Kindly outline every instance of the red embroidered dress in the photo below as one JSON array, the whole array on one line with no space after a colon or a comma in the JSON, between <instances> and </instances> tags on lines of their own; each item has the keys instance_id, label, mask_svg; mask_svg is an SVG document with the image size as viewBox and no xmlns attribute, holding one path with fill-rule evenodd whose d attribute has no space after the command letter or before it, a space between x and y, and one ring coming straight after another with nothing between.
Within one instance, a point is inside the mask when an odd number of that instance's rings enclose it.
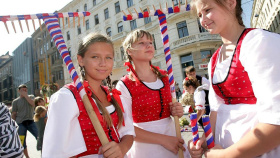
<instances>
[{"instance_id":1,"label":"red embroidered dress","mask_svg":"<svg viewBox=\"0 0 280 158\"><path fill-rule=\"evenodd\" d=\"M132 113L133 121L136 123L154 121L170 117L170 112L169 103L172 102L172 98L169 84L168 77L164 77L163 76L162 81L164 85L162 88L158 89L151 89L148 87L141 81L138 83L129 79L128 74L121 79L124 84L127 88L132 98ZM167 73L163 70L159 71L164 75Z\"/></svg>"},{"instance_id":2,"label":"red embroidered dress","mask_svg":"<svg viewBox=\"0 0 280 158\"><path fill-rule=\"evenodd\" d=\"M220 97L225 101L225 104L238 104L242 103L247 104L256 104L257 99L256 98L253 91L251 82L247 73L241 63L239 59L240 51L242 43L243 40L247 33L253 29L245 29L241 35L237 43L238 43L234 52L233 55L230 66L228 74L224 81L223 81L219 83L213 83L213 77L217 62L218 62L219 54L221 47L214 53L212 57L211 70L211 75L213 88L216 94Z\"/></svg>"},{"instance_id":3,"label":"red embroidered dress","mask_svg":"<svg viewBox=\"0 0 280 158\"><path fill-rule=\"evenodd\" d=\"M76 156L79 157L85 156L87 155L98 154L99 148L102 146L100 141L92 124L84 106L81 98L74 84L72 83L70 84L65 85L65 87L72 91L73 94L77 102L78 107L80 112L80 114L78 118L82 132L87 149L88 150ZM109 141L114 141L118 143L119 134L117 132L117 136L115 130L111 127L112 128L107 128L101 120L101 124L106 134ZM116 111L110 114L115 128L117 131L118 121L118 116ZM102 87L104 91L108 94L109 94L107 87ZM90 99L91 95L87 94Z\"/></svg>"}]
</instances>

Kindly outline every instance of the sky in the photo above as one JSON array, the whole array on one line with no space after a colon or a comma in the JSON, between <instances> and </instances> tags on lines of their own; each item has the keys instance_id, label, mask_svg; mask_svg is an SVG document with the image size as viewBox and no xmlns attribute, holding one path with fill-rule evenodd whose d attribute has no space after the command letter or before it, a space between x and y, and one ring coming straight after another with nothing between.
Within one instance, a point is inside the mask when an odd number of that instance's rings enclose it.
<instances>
[{"instance_id":1,"label":"sky","mask_svg":"<svg viewBox=\"0 0 280 158\"><path fill-rule=\"evenodd\" d=\"M0 16L9 15L35 14L38 13L52 13L57 10L59 10L72 1L70 0L0 0ZM31 36L34 30L31 20L29 20L29 26L30 32L28 32L27 27L25 21L21 21L23 29L23 34L21 31L18 21L14 22L16 29L17 33L14 32L11 22L7 22L10 34L7 33L4 23L0 21L0 56L7 53L9 50L9 54L12 55L12 53L26 38ZM243 15L243 19L246 27L250 27L250 20L253 0L242 0L242 6L244 11ZM39 26L38 20L35 21L36 30Z\"/></svg>"},{"instance_id":2,"label":"sky","mask_svg":"<svg viewBox=\"0 0 280 158\"><path fill-rule=\"evenodd\" d=\"M11 15L35 14L38 13L52 13L56 11L57 10L59 10L72 1L70 0L1 0L0 3L0 16ZM34 33L34 29L31 20L27 20L29 21L29 26L30 32L28 32L27 27L25 21L21 20L22 27L23 29L23 34L21 31L18 21L14 21L17 33L14 32L11 22L7 22L8 27L10 34L7 32L4 24L1 20L0 25L0 56L7 53L9 50L9 54L12 55L12 53L27 37L31 37L32 33ZM38 20L34 20L36 30L39 26L39 24Z\"/></svg>"}]
</instances>

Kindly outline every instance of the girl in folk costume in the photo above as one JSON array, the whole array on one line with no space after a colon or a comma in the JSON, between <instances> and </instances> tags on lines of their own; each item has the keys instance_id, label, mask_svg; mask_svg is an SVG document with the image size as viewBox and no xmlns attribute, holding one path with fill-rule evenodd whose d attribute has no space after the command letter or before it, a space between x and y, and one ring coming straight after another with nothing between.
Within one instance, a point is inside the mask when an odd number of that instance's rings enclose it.
<instances>
[{"instance_id":1,"label":"girl in folk costume","mask_svg":"<svg viewBox=\"0 0 280 158\"><path fill-rule=\"evenodd\" d=\"M129 61L124 64L129 67L129 74L123 77L116 87L122 93L121 98L124 106L129 109L129 113L133 119L135 127L135 131L136 135L134 143L128 154L129 157L136 158L168 158L177 157L177 155L179 148L185 150L184 140L176 137L174 121L170 117L171 113L180 117L183 115L183 109L180 103L172 103L172 99L168 79L167 72L151 65L151 61L154 56L155 50L153 44L153 39L151 34L143 30L135 30L127 36L123 44L124 49L129 60ZM185 157L187 157L187 153L185 152Z\"/></svg>"},{"instance_id":2,"label":"girl in folk costume","mask_svg":"<svg viewBox=\"0 0 280 158\"><path fill-rule=\"evenodd\" d=\"M259 29L249 29L245 28L241 17L242 11L241 4L241 0L192 0L192 8L198 16L202 25L212 34L220 34L223 44L212 57L209 66L210 83L211 83L209 95L211 108L211 113L210 118L215 142L216 146L204 154L208 157L256 157L269 158L280 157L280 137L279 133L280 129L280 53L279 54L280 47L279 43L280 39L280 35ZM202 138L195 147L190 141L190 152L195 157L201 156L202 150L200 146L205 138Z\"/></svg>"},{"instance_id":3,"label":"girl in folk costume","mask_svg":"<svg viewBox=\"0 0 280 158\"><path fill-rule=\"evenodd\" d=\"M191 78L186 77L183 83L184 88L188 93L189 94L193 94L194 106L195 107L191 106L190 105L189 112L190 113L196 112L197 114L197 119L202 128L203 127L203 123L201 118L202 116L205 112L205 96L206 94L204 90L204 87L209 85L205 85L199 86L199 83L196 78L189 77Z\"/></svg>"},{"instance_id":4,"label":"girl in folk costume","mask_svg":"<svg viewBox=\"0 0 280 158\"><path fill-rule=\"evenodd\" d=\"M81 100L81 98L73 83L66 85L53 95L52 95L48 111L48 120L45 131L43 150L43 157L81 157L98 158L101 153L105 157L124 157L126 153L130 148L133 142L134 135L135 137L134 128L132 122L127 116L127 112L123 112L122 104L119 97L120 92L116 90L110 91L110 75L113 67L114 51L112 41L107 37L100 34L91 33L80 42L77 57L83 79L83 84L95 112L110 142L102 147L97 135ZM107 79L109 87L101 86L102 80Z\"/></svg>"}]
</instances>

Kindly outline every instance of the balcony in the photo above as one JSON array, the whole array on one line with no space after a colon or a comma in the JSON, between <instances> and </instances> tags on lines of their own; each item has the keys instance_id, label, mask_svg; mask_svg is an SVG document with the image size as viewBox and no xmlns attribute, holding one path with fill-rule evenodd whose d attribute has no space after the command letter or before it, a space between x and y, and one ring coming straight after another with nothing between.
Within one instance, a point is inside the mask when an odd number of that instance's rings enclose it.
<instances>
[{"instance_id":1,"label":"balcony","mask_svg":"<svg viewBox=\"0 0 280 158\"><path fill-rule=\"evenodd\" d=\"M128 33L124 31L122 32L121 32L113 36L112 35L112 40L115 41L126 36L127 34Z\"/></svg>"},{"instance_id":2,"label":"balcony","mask_svg":"<svg viewBox=\"0 0 280 158\"><path fill-rule=\"evenodd\" d=\"M185 45L197 42L208 41L220 41L221 39L219 35L218 34L214 34L214 35L207 33L209 32L205 32L203 33L197 34L184 37L179 39L172 43L171 48L174 49L175 49L181 46L185 46Z\"/></svg>"}]
</instances>

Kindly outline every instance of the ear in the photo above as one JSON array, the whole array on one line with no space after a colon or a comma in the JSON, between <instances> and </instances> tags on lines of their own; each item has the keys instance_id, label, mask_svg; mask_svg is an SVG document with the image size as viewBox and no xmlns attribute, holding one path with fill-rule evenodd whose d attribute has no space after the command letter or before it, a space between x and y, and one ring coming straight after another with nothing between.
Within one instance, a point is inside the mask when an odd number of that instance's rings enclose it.
<instances>
[{"instance_id":1,"label":"ear","mask_svg":"<svg viewBox=\"0 0 280 158\"><path fill-rule=\"evenodd\" d=\"M77 55L78 64L81 66L84 66L83 59L83 57L79 55Z\"/></svg>"},{"instance_id":2,"label":"ear","mask_svg":"<svg viewBox=\"0 0 280 158\"><path fill-rule=\"evenodd\" d=\"M236 0L227 0L227 6L231 11L235 11L236 6L237 4Z\"/></svg>"},{"instance_id":3,"label":"ear","mask_svg":"<svg viewBox=\"0 0 280 158\"><path fill-rule=\"evenodd\" d=\"M127 51L127 54L131 56L131 52L130 49L125 50Z\"/></svg>"}]
</instances>

